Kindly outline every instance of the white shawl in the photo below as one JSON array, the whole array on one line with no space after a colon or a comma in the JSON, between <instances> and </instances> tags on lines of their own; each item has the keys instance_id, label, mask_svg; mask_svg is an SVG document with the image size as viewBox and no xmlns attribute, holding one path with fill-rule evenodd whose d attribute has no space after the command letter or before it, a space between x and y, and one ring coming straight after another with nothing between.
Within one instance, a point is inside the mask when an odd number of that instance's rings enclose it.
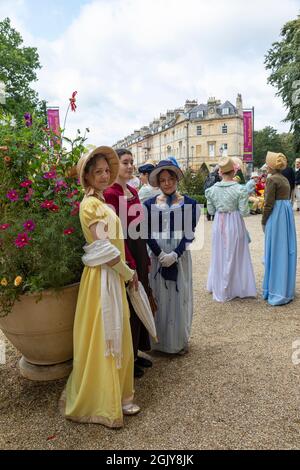
<instances>
[{"instance_id":1,"label":"white shawl","mask_svg":"<svg viewBox=\"0 0 300 470\"><path fill-rule=\"evenodd\" d=\"M90 244L83 247L86 254L81 258L85 265L91 267L101 266L101 306L103 322L105 342L105 356L111 356L115 357L117 368L121 368L122 348L123 316L123 308L121 282L119 274L106 264L108 262L120 255L119 250L107 239L102 240L97 240Z\"/></svg>"}]
</instances>

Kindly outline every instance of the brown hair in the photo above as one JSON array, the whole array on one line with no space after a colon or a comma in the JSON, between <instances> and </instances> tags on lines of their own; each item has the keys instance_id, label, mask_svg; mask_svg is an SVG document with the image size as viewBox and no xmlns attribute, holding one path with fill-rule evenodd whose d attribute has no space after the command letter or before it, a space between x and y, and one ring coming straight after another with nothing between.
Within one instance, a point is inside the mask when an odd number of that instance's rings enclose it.
<instances>
[{"instance_id":1,"label":"brown hair","mask_svg":"<svg viewBox=\"0 0 300 470\"><path fill-rule=\"evenodd\" d=\"M85 167L84 172L85 175L89 173L91 169L94 169L96 165L98 160L103 159L105 159L107 163L107 160L105 156L105 155L98 153L100 154L95 154L87 163Z\"/></svg>"}]
</instances>

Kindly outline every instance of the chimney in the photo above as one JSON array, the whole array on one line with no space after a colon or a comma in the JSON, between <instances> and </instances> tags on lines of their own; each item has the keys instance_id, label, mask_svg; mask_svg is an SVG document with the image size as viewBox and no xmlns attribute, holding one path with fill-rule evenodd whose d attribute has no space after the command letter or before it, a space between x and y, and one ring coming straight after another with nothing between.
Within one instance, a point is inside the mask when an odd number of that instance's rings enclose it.
<instances>
[{"instance_id":1,"label":"chimney","mask_svg":"<svg viewBox=\"0 0 300 470\"><path fill-rule=\"evenodd\" d=\"M242 114L243 108L242 96L239 92L237 95L236 102L236 107L238 111L239 114Z\"/></svg>"},{"instance_id":2,"label":"chimney","mask_svg":"<svg viewBox=\"0 0 300 470\"><path fill-rule=\"evenodd\" d=\"M188 112L193 108L198 105L198 101L196 100L186 100L184 107L184 112L186 113Z\"/></svg>"}]
</instances>

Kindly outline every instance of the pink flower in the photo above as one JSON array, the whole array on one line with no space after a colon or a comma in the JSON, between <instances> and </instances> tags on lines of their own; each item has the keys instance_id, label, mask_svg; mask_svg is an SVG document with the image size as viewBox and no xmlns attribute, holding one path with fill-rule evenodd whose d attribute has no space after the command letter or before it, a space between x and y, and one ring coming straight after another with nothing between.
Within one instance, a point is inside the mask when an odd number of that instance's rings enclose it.
<instances>
[{"instance_id":1,"label":"pink flower","mask_svg":"<svg viewBox=\"0 0 300 470\"><path fill-rule=\"evenodd\" d=\"M27 179L25 180L24 181L20 183L20 187L26 188L32 185L34 183L30 180Z\"/></svg>"},{"instance_id":2,"label":"pink flower","mask_svg":"<svg viewBox=\"0 0 300 470\"><path fill-rule=\"evenodd\" d=\"M25 194L24 199L27 203L30 200L34 192L32 188L28 188L28 192Z\"/></svg>"},{"instance_id":3,"label":"pink flower","mask_svg":"<svg viewBox=\"0 0 300 470\"><path fill-rule=\"evenodd\" d=\"M54 201L52 200L45 200L41 205L42 208L48 209L50 210L53 206L54 205Z\"/></svg>"},{"instance_id":4,"label":"pink flower","mask_svg":"<svg viewBox=\"0 0 300 470\"><path fill-rule=\"evenodd\" d=\"M62 190L63 189L67 189L68 187L67 183L63 180L58 180L55 185L55 186L54 190L56 193Z\"/></svg>"},{"instance_id":5,"label":"pink flower","mask_svg":"<svg viewBox=\"0 0 300 470\"><path fill-rule=\"evenodd\" d=\"M17 191L13 190L10 190L6 195L6 197L10 199L13 202L17 201L19 199L19 195L18 195Z\"/></svg>"},{"instance_id":6,"label":"pink flower","mask_svg":"<svg viewBox=\"0 0 300 470\"><path fill-rule=\"evenodd\" d=\"M18 248L22 248L28 245L30 240L27 233L26 232L24 233L19 233L16 239L15 240L15 244L17 247Z\"/></svg>"},{"instance_id":7,"label":"pink flower","mask_svg":"<svg viewBox=\"0 0 300 470\"><path fill-rule=\"evenodd\" d=\"M75 229L72 227L70 227L64 230L64 235L69 235L75 232Z\"/></svg>"},{"instance_id":8,"label":"pink flower","mask_svg":"<svg viewBox=\"0 0 300 470\"><path fill-rule=\"evenodd\" d=\"M24 229L27 231L32 231L34 230L36 226L34 222L30 219L26 221L23 225Z\"/></svg>"},{"instance_id":9,"label":"pink flower","mask_svg":"<svg viewBox=\"0 0 300 470\"><path fill-rule=\"evenodd\" d=\"M0 230L5 230L10 227L10 224L1 224L0 226Z\"/></svg>"},{"instance_id":10,"label":"pink flower","mask_svg":"<svg viewBox=\"0 0 300 470\"><path fill-rule=\"evenodd\" d=\"M55 179L57 177L56 170L52 170L49 172L44 173L43 178L46 179Z\"/></svg>"}]
</instances>

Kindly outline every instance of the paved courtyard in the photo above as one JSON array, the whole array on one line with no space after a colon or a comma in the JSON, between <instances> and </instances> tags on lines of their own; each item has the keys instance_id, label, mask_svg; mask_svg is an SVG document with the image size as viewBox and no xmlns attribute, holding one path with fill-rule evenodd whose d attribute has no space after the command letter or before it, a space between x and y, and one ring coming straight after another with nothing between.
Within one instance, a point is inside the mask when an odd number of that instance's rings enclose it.
<instances>
[{"instance_id":1,"label":"paved courtyard","mask_svg":"<svg viewBox=\"0 0 300 470\"><path fill-rule=\"evenodd\" d=\"M210 253L211 222L205 221L205 242L203 250L193 253L194 269L194 292L195 310L189 355L175 357L153 354L154 367L146 371L144 377L136 381L136 400L142 407L142 411L138 416L125 418L126 426L120 430L111 430L101 426L71 423L59 415L57 402L66 380L44 383L31 382L19 376L17 365L20 355L11 345L7 345L7 364L0 366L0 449L217 449L300 449L300 366L292 363L292 343L300 337L300 264L298 255L297 299L289 305L275 308L267 305L260 297L263 272L262 258L263 252L263 235L260 224L260 216L251 216L245 220L252 240L250 245L259 293L258 299L237 300L224 304L215 303L205 289ZM298 235L300 231L300 213L295 213Z\"/></svg>"}]
</instances>

